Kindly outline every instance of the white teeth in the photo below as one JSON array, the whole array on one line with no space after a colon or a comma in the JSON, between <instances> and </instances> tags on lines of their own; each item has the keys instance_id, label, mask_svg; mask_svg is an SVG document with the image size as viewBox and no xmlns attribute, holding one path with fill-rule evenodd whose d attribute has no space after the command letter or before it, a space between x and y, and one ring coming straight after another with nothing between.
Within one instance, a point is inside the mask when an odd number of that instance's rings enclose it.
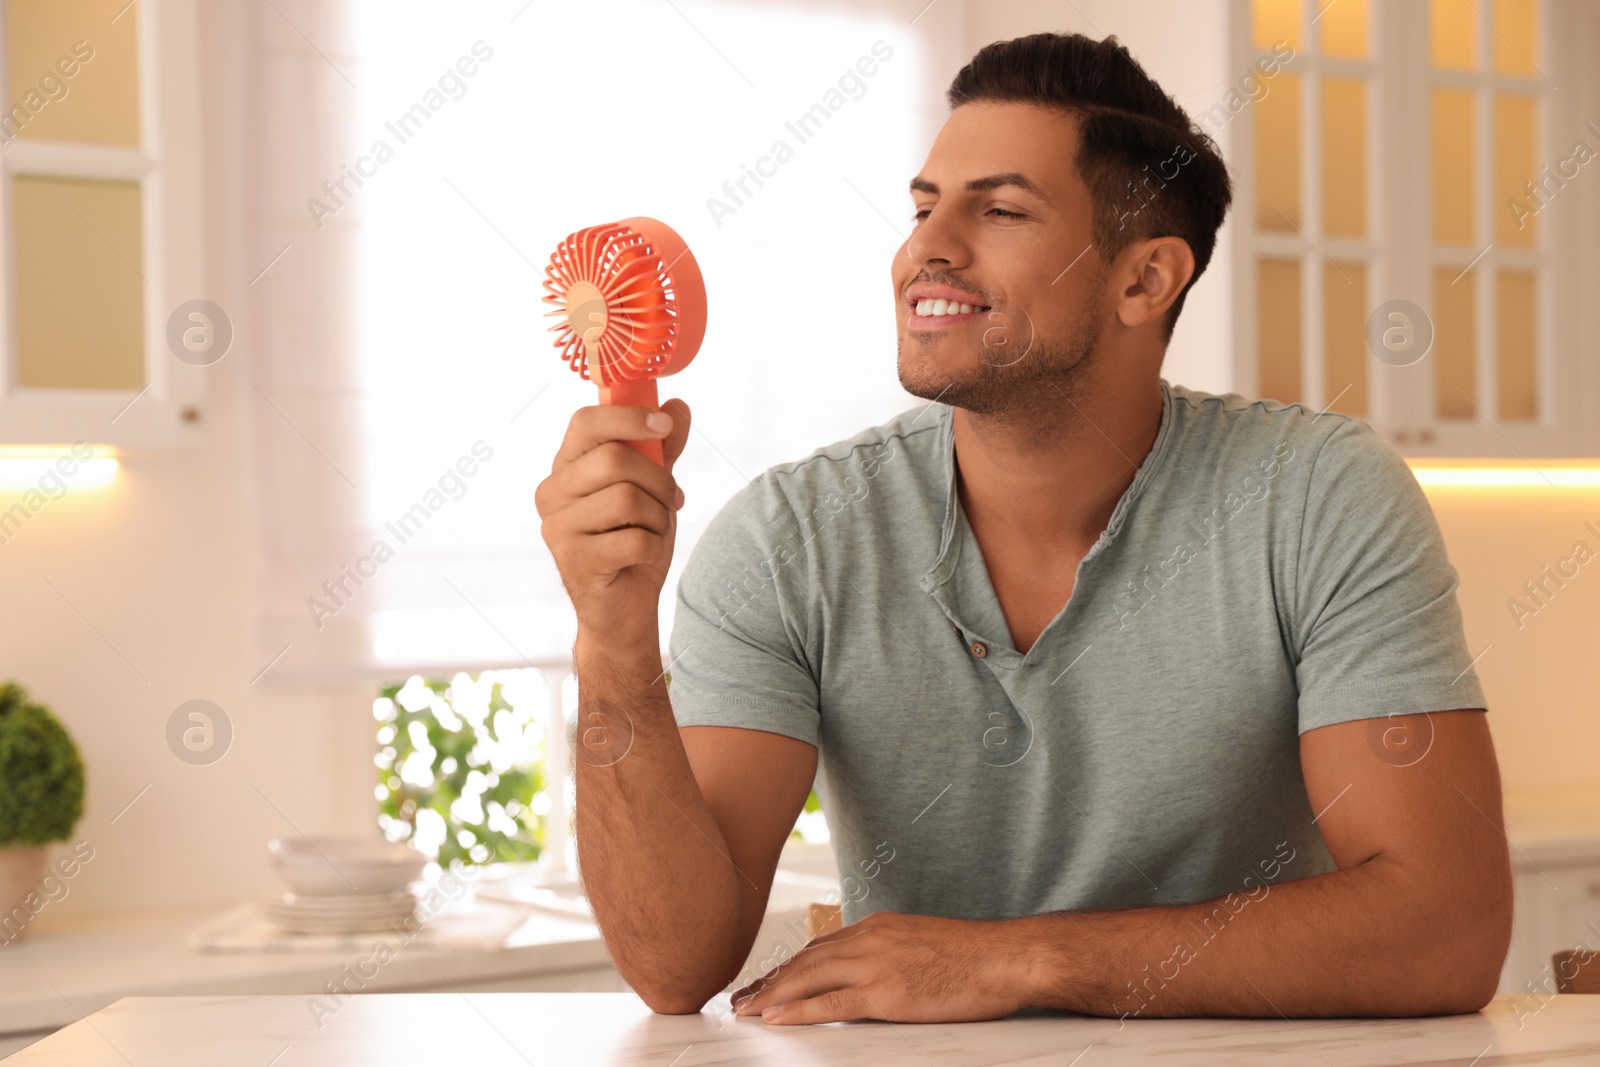
<instances>
[{"instance_id":1,"label":"white teeth","mask_svg":"<svg viewBox=\"0 0 1600 1067\"><path fill-rule=\"evenodd\" d=\"M915 313L920 316L936 316L962 314L970 314L977 310L977 306L941 299L923 299L918 301L915 306Z\"/></svg>"}]
</instances>

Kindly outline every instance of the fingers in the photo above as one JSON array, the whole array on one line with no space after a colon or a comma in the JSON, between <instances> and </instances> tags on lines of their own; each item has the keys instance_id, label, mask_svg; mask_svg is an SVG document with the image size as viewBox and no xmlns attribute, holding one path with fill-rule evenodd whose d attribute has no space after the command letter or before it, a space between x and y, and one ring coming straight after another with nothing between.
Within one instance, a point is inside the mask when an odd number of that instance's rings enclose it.
<instances>
[{"instance_id":1,"label":"fingers","mask_svg":"<svg viewBox=\"0 0 1600 1067\"><path fill-rule=\"evenodd\" d=\"M604 487L589 495L581 508L568 509L573 515L569 521L575 524L572 528L575 532L589 534L606 532L631 527L638 527L663 537L670 528L672 513L660 501L631 482L618 482Z\"/></svg>"},{"instance_id":2,"label":"fingers","mask_svg":"<svg viewBox=\"0 0 1600 1067\"><path fill-rule=\"evenodd\" d=\"M762 1017L765 1023L782 1025L810 1024L861 1019L885 1019L871 1004L860 990L852 985L842 989L834 989L806 999L795 1000L763 1010Z\"/></svg>"},{"instance_id":3,"label":"fingers","mask_svg":"<svg viewBox=\"0 0 1600 1067\"><path fill-rule=\"evenodd\" d=\"M794 1024L813 1023L881 1017L861 992L860 983L867 980L859 961L835 960L810 965L792 974L777 988L756 996L737 1009L739 1014L759 1014L767 1023Z\"/></svg>"},{"instance_id":4,"label":"fingers","mask_svg":"<svg viewBox=\"0 0 1600 1067\"><path fill-rule=\"evenodd\" d=\"M676 421L670 412L658 412L643 407L624 405L592 405L575 411L554 461L552 473L608 441L665 439L673 429ZM666 415L651 426L651 416Z\"/></svg>"},{"instance_id":5,"label":"fingers","mask_svg":"<svg viewBox=\"0 0 1600 1067\"><path fill-rule=\"evenodd\" d=\"M543 536L583 623L607 633L639 616L643 600L659 596L659 584L640 576L664 577L671 559L676 527L675 513L684 500L669 469L636 452L629 442L660 440L664 459L675 459L682 451L689 432L688 406L675 400L666 412L632 405L594 405L574 413L549 475L536 487L535 500ZM618 585L618 575L636 566L635 576Z\"/></svg>"},{"instance_id":6,"label":"fingers","mask_svg":"<svg viewBox=\"0 0 1600 1067\"><path fill-rule=\"evenodd\" d=\"M669 471L644 457L620 441L608 441L600 444L574 461L557 470L537 487L535 493L536 509L542 518L548 518L573 503L617 485L631 485L669 510L676 510L680 493Z\"/></svg>"},{"instance_id":7,"label":"fingers","mask_svg":"<svg viewBox=\"0 0 1600 1067\"><path fill-rule=\"evenodd\" d=\"M687 444L691 426L692 414L687 403L680 398L667 400L661 408L673 418L673 427L663 442L664 455L666 468L670 471Z\"/></svg>"},{"instance_id":8,"label":"fingers","mask_svg":"<svg viewBox=\"0 0 1600 1067\"><path fill-rule=\"evenodd\" d=\"M563 576L574 575L587 579L593 576L612 575L630 566L657 563L667 551L666 538L645 528L632 526L574 539L569 537L566 543L571 546L562 559ZM546 520L544 531L545 541L553 546L562 535L561 531L552 531L551 524L554 520Z\"/></svg>"},{"instance_id":9,"label":"fingers","mask_svg":"<svg viewBox=\"0 0 1600 1067\"><path fill-rule=\"evenodd\" d=\"M812 939L787 961L766 974L734 992L734 999L767 988L793 970L820 959L844 955L838 946L867 932L869 928L858 922Z\"/></svg>"},{"instance_id":10,"label":"fingers","mask_svg":"<svg viewBox=\"0 0 1600 1067\"><path fill-rule=\"evenodd\" d=\"M665 538L638 528L627 528L591 537L586 544L592 566L597 573L612 573L634 565L658 563L666 550Z\"/></svg>"},{"instance_id":11,"label":"fingers","mask_svg":"<svg viewBox=\"0 0 1600 1067\"><path fill-rule=\"evenodd\" d=\"M631 531L649 535L658 543L672 531L673 514L653 497L631 482L620 482L604 487L582 500L581 504L555 511L543 520L542 533L548 544L565 544L581 537ZM637 538L614 539L630 545L639 542Z\"/></svg>"},{"instance_id":12,"label":"fingers","mask_svg":"<svg viewBox=\"0 0 1600 1067\"><path fill-rule=\"evenodd\" d=\"M816 967L851 962L861 955L853 946L844 944L864 931L856 930L852 935L840 938L829 935L828 941L821 938L812 940L790 959L761 978L734 992L731 999L738 1014L754 1014L766 1006L792 998L790 979L802 973L813 973Z\"/></svg>"},{"instance_id":13,"label":"fingers","mask_svg":"<svg viewBox=\"0 0 1600 1067\"><path fill-rule=\"evenodd\" d=\"M596 405L575 412L554 462L551 476L540 483L535 492L536 509L542 518L599 489L619 481L630 480L672 510L682 505L683 495L671 475L672 466L683 451L689 437L691 414L687 404L680 399L671 399L660 412L640 406ZM666 465L654 464L622 441L660 439ZM671 428L664 431L652 428L647 420L653 416L667 419Z\"/></svg>"}]
</instances>

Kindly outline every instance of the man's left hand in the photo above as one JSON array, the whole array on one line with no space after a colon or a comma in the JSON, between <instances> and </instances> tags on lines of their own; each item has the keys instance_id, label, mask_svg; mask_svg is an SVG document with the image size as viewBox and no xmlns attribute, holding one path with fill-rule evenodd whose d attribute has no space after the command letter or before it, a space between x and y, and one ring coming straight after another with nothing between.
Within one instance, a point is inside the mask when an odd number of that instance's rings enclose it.
<instances>
[{"instance_id":1,"label":"man's left hand","mask_svg":"<svg viewBox=\"0 0 1600 1067\"><path fill-rule=\"evenodd\" d=\"M1024 1007L1030 949L1007 923L963 920L883 912L813 939L792 959L732 995L734 1010L741 1015L760 1014L768 1023L795 1024L871 1019L901 1022L948 1022L990 1020L1010 1015Z\"/></svg>"}]
</instances>

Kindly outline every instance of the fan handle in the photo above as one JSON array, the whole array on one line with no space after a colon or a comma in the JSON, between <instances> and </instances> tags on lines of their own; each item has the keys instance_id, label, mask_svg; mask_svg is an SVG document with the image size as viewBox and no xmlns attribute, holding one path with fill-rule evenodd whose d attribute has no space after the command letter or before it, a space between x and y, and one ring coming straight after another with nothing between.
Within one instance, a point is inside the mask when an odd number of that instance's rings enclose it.
<instances>
[{"instance_id":1,"label":"fan handle","mask_svg":"<svg viewBox=\"0 0 1600 1067\"><path fill-rule=\"evenodd\" d=\"M604 405L623 405L638 406L653 410L659 409L656 380L652 377L638 380L621 380L612 386L599 386L599 404ZM664 467L665 463L662 443L660 439L629 440L624 443L655 463Z\"/></svg>"}]
</instances>

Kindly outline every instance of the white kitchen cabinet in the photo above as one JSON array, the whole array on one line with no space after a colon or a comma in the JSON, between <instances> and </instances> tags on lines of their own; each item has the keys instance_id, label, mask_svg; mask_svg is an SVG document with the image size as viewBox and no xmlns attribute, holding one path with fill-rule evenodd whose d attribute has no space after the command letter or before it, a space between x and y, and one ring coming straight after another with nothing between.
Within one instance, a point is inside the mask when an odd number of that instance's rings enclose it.
<instances>
[{"instance_id":1,"label":"white kitchen cabinet","mask_svg":"<svg viewBox=\"0 0 1600 1067\"><path fill-rule=\"evenodd\" d=\"M1584 948L1600 950L1600 788L1579 788L1506 796L1507 831L1511 843L1516 901L1512 945L1503 971L1500 992L1538 998L1554 994L1555 984L1550 960L1554 952ZM1530 999L1529 1008L1536 1007L1538 1001Z\"/></svg>"},{"instance_id":2,"label":"white kitchen cabinet","mask_svg":"<svg viewBox=\"0 0 1600 1067\"><path fill-rule=\"evenodd\" d=\"M1600 455L1600 255L1600 80L1594 51L1600 38L1600 6L1568 0L1537 0L1513 10L1482 4L1329 5L1311 0L1234 0L1231 67L1250 76L1218 108L1195 105L1195 120L1225 143L1235 192L1231 231L1235 391L1364 418L1405 456L1529 459Z\"/></svg>"},{"instance_id":3,"label":"white kitchen cabinet","mask_svg":"<svg viewBox=\"0 0 1600 1067\"><path fill-rule=\"evenodd\" d=\"M234 330L227 313L205 299L200 78L200 12L195 0L167 0L157 5L58 4L42 0L12 0L0 19L0 50L15 90L0 168L0 445L52 445L78 441L130 450L199 444L208 367L227 354Z\"/></svg>"}]
</instances>

